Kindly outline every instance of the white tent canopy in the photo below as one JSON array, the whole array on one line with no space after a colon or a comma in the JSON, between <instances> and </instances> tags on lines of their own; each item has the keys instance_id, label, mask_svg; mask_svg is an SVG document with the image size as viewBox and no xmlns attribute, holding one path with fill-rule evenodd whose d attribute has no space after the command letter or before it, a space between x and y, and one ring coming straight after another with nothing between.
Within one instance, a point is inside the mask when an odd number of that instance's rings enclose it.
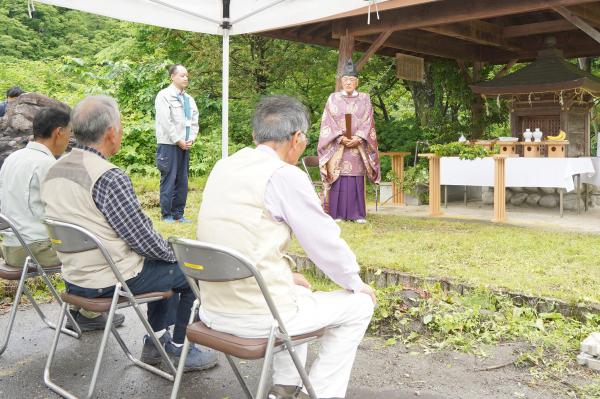
<instances>
[{"instance_id":1,"label":"white tent canopy","mask_svg":"<svg viewBox=\"0 0 600 399\"><path fill-rule=\"evenodd\" d=\"M228 96L229 64L229 35L252 33L300 24L364 8L370 4L385 3L385 1L369 0L100 0L35 0L42 3L74 9L123 20L168 28L219 35L223 36L222 145L222 156L226 157L228 153Z\"/></svg>"}]
</instances>

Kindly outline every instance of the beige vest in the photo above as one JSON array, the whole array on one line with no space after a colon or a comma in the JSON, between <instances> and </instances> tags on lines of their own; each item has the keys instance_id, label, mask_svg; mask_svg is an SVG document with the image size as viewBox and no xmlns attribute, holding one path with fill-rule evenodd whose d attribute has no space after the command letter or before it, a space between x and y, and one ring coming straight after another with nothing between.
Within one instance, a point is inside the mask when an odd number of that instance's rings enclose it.
<instances>
[{"instance_id":1,"label":"beige vest","mask_svg":"<svg viewBox=\"0 0 600 399\"><path fill-rule=\"evenodd\" d=\"M140 272L143 266L143 258L131 249L117 234L109 224L104 216L98 209L93 201L92 192L94 186L99 177L109 170L117 167L101 157L91 152L78 149L73 149L71 153L59 160L49 171L45 180L42 185L41 196L45 203L45 213L46 217L76 224L89 230L100 238L125 279L132 278ZM113 286L117 283L116 278L99 250L95 249L81 253L72 254L59 252L58 256L62 263L63 278L73 284L87 288L101 288Z\"/></svg>"},{"instance_id":2,"label":"beige vest","mask_svg":"<svg viewBox=\"0 0 600 399\"><path fill-rule=\"evenodd\" d=\"M245 255L257 268L262 275L274 300L279 312L292 312L297 310L292 271L293 261L285 253L291 238L291 230L286 224L273 219L265 207L264 199L267 183L274 172L285 165L280 159L259 150L245 148L230 157L218 162L209 176L204 192L199 214L197 236L198 240L230 247ZM253 277L232 282L200 282L202 307L210 311L237 314L268 314L269 310Z\"/></svg>"}]
</instances>

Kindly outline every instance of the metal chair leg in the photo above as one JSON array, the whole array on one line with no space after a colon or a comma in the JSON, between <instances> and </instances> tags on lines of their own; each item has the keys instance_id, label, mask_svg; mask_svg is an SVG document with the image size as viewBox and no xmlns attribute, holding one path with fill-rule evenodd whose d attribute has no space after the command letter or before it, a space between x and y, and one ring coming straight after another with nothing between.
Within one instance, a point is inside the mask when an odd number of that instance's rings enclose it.
<instances>
[{"instance_id":1,"label":"metal chair leg","mask_svg":"<svg viewBox=\"0 0 600 399\"><path fill-rule=\"evenodd\" d=\"M186 335L185 337L181 355L179 361L177 371L175 377L174 383L170 398L173 399L177 398L183 374L184 370L190 343ZM199 301L196 299L193 304L188 323L188 325L193 323L195 318L196 313L199 307Z\"/></svg>"},{"instance_id":2,"label":"metal chair leg","mask_svg":"<svg viewBox=\"0 0 600 399\"><path fill-rule=\"evenodd\" d=\"M63 302L47 274L40 265L35 264L38 270L38 274L41 276L45 283L52 296L57 302L60 306ZM75 330L73 331L61 326L61 331L66 334L78 339L81 337L82 333L81 329L75 319L70 312L66 312L66 316ZM53 324L49 322L47 318L43 315L42 320L51 328L57 328Z\"/></svg>"},{"instance_id":3,"label":"metal chair leg","mask_svg":"<svg viewBox=\"0 0 600 399\"><path fill-rule=\"evenodd\" d=\"M278 323L274 322L269 335L266 348L263 365L261 372L256 395L256 399L261 399L266 397L267 390L266 386L271 367L273 356L274 346L276 338L276 333L278 329Z\"/></svg>"},{"instance_id":4,"label":"metal chair leg","mask_svg":"<svg viewBox=\"0 0 600 399\"><path fill-rule=\"evenodd\" d=\"M316 394L307 374L305 369L296 352L292 342L289 336L285 336L284 339L286 347L293 361L310 398L313 399L317 399Z\"/></svg>"},{"instance_id":5,"label":"metal chair leg","mask_svg":"<svg viewBox=\"0 0 600 399\"><path fill-rule=\"evenodd\" d=\"M131 305L134 309L153 342L155 346L158 350L164 362L169 369L170 375L169 380L172 382L177 371L175 367L170 359L166 353L164 348L157 337L145 316L144 316L140 307L138 303L134 298L130 298ZM123 292L124 296L129 296ZM121 286L119 284L119 292Z\"/></svg>"},{"instance_id":6,"label":"metal chair leg","mask_svg":"<svg viewBox=\"0 0 600 399\"><path fill-rule=\"evenodd\" d=\"M119 292L122 286L118 283L115 287L115 293L113 296L106 323L98 354L94 368L90 385L87 397L88 399L92 397L94 393L97 380L99 373L100 368L103 358L106 346L111 329L119 298Z\"/></svg>"},{"instance_id":7,"label":"metal chair leg","mask_svg":"<svg viewBox=\"0 0 600 399\"><path fill-rule=\"evenodd\" d=\"M25 294L28 298L32 306L40 318L48 327L52 329L56 329L56 325L46 317L46 316L40 308L27 287L25 286L23 290ZM81 331L77 323L72 325L79 331L74 331L70 330L63 326L60 327L61 332L72 337L77 339L81 337ZM68 311L66 316L72 319L72 315ZM62 301L58 304L62 306Z\"/></svg>"},{"instance_id":8,"label":"metal chair leg","mask_svg":"<svg viewBox=\"0 0 600 399\"><path fill-rule=\"evenodd\" d=\"M116 327L111 326L111 333L118 343L128 359L137 366L155 374L170 381L173 381L174 376L156 367L143 362L139 359L134 356L133 355L118 332Z\"/></svg>"},{"instance_id":9,"label":"metal chair leg","mask_svg":"<svg viewBox=\"0 0 600 399\"><path fill-rule=\"evenodd\" d=\"M231 367L247 398L248 399L254 399L254 397L250 391L244 379L231 356L227 354L225 354L225 356ZM170 399L174 399L176 398L172 398Z\"/></svg>"},{"instance_id":10,"label":"metal chair leg","mask_svg":"<svg viewBox=\"0 0 600 399\"><path fill-rule=\"evenodd\" d=\"M70 399L77 399L77 397L73 395L55 383L51 379L50 370L53 362L61 332L59 329L55 329L55 331L49 355L47 359L46 364L44 370L44 382L46 386L59 395L65 398ZM61 309L56 325L62 325L67 308L67 303L62 303Z\"/></svg>"},{"instance_id":11,"label":"metal chair leg","mask_svg":"<svg viewBox=\"0 0 600 399\"><path fill-rule=\"evenodd\" d=\"M7 325L5 336L2 343L0 347L0 355L6 350L15 320L18 307L25 285L25 281L27 276L27 268L25 267L22 272L15 295L11 309L8 326Z\"/></svg>"}]
</instances>

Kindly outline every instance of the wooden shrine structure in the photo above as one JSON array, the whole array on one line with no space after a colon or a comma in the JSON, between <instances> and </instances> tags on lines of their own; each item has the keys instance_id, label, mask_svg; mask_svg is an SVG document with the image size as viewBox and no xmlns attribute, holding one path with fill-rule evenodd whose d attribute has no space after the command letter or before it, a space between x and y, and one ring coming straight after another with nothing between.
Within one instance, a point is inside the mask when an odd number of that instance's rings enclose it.
<instances>
[{"instance_id":1,"label":"wooden shrine structure","mask_svg":"<svg viewBox=\"0 0 600 399\"><path fill-rule=\"evenodd\" d=\"M549 49L541 50L537 60L513 73L492 80L471 85L471 89L476 93L493 98L503 97L509 99L511 128L512 135L518 138L527 127L532 131L539 127L543 133L543 141L548 135L557 136L561 130L566 133L569 141L567 155L573 157L590 155L590 116L595 97L600 94L600 78L565 60L561 50L553 49L553 40L548 40Z\"/></svg>"}]
</instances>

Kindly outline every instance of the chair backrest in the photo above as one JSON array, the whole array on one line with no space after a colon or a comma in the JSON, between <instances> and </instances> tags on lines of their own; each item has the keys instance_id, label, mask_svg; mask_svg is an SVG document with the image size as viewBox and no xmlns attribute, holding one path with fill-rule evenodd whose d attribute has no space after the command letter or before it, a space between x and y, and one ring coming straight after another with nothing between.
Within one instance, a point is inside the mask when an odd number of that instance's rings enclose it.
<instances>
[{"instance_id":1,"label":"chair backrest","mask_svg":"<svg viewBox=\"0 0 600 399\"><path fill-rule=\"evenodd\" d=\"M126 283L123 277L113 260L110 254L99 238L90 231L78 225L53 219L46 218L41 221L46 227L53 247L56 251L66 253L75 253L98 249L112 270L114 275L127 293L133 296Z\"/></svg>"},{"instance_id":2,"label":"chair backrest","mask_svg":"<svg viewBox=\"0 0 600 399\"><path fill-rule=\"evenodd\" d=\"M170 237L169 240L175 253L179 266L185 275L199 300L199 291L195 281L220 282L231 281L254 277L273 316L278 322L284 331L283 323L261 274L247 258L235 250L222 246L199 241L175 237Z\"/></svg>"},{"instance_id":3,"label":"chair backrest","mask_svg":"<svg viewBox=\"0 0 600 399\"><path fill-rule=\"evenodd\" d=\"M16 227L15 222L9 217L3 214L0 214L0 231L10 229L15 236L19 242L22 248L24 249L26 256L33 260L37 266L39 263L34 255L28 246Z\"/></svg>"},{"instance_id":4,"label":"chair backrest","mask_svg":"<svg viewBox=\"0 0 600 399\"><path fill-rule=\"evenodd\" d=\"M43 221L49 234L52 245L56 251L67 253L73 253L82 252L98 248L100 246L95 241L92 233L80 226L51 219L44 219Z\"/></svg>"},{"instance_id":5,"label":"chair backrest","mask_svg":"<svg viewBox=\"0 0 600 399\"><path fill-rule=\"evenodd\" d=\"M187 275L195 280L214 282L224 282L242 279L254 276L253 267L241 254L235 254L233 250L223 247L198 241L181 238L171 237L169 239L182 270Z\"/></svg>"},{"instance_id":6,"label":"chair backrest","mask_svg":"<svg viewBox=\"0 0 600 399\"><path fill-rule=\"evenodd\" d=\"M11 222L7 216L0 214L0 231L3 230L5 230L11 228Z\"/></svg>"}]
</instances>

